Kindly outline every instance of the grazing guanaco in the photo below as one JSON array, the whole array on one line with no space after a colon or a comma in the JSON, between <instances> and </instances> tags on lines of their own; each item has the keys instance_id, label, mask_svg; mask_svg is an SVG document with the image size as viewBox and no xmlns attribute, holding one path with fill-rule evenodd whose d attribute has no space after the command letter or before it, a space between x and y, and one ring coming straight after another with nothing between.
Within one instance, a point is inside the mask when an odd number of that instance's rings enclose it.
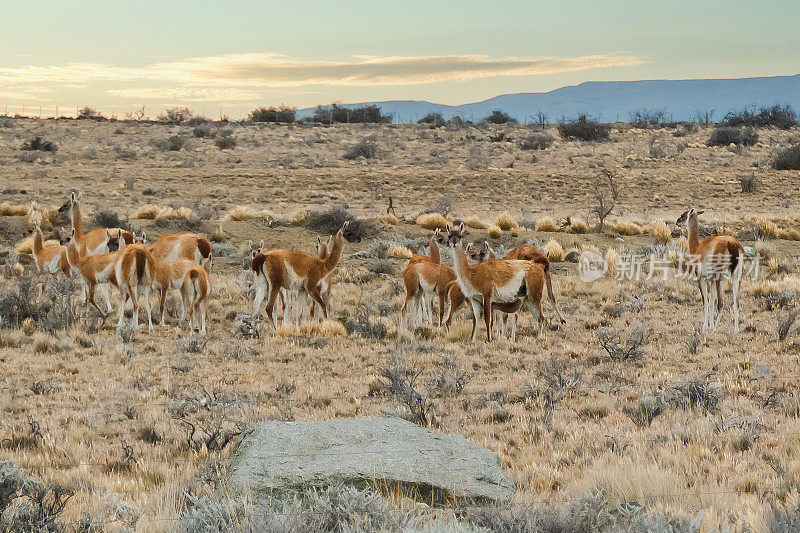
<instances>
[{"instance_id":1,"label":"grazing guanaco","mask_svg":"<svg viewBox=\"0 0 800 533\"><path fill-rule=\"evenodd\" d=\"M121 250L115 263L116 281L123 295L123 304L120 308L118 327L122 327L124 320L124 309L126 300L131 300L133 312L132 322L135 329L139 328L138 318L139 304L139 296L143 295L148 318L148 330L153 331L152 316L149 294L156 268L156 261L146 246L141 244L131 244Z\"/></svg>"},{"instance_id":2,"label":"grazing guanaco","mask_svg":"<svg viewBox=\"0 0 800 533\"><path fill-rule=\"evenodd\" d=\"M119 228L97 228L85 234L83 219L80 204L83 194L72 192L68 201L59 208L58 213L62 216L68 213L69 218L74 232L74 239L79 255L84 256L106 253L112 250L107 247L106 234L109 230L112 234L119 231L126 244L133 244L133 234L129 231Z\"/></svg>"},{"instance_id":3,"label":"grazing guanaco","mask_svg":"<svg viewBox=\"0 0 800 533\"><path fill-rule=\"evenodd\" d=\"M158 292L159 298L159 325L165 325L165 307L167 294L171 290L178 290L181 294L181 299L183 306L181 315L179 321L181 324L187 317L188 306L187 299L187 291L186 276L190 270L198 265L194 261L182 258L171 261L155 261L155 272L153 277L152 288ZM201 267L209 274L212 262L212 256L202 260Z\"/></svg>"},{"instance_id":4,"label":"grazing guanaco","mask_svg":"<svg viewBox=\"0 0 800 533\"><path fill-rule=\"evenodd\" d=\"M202 267L195 264L189 268L184 277L185 297L184 307L189 309L188 325L193 332L198 327L201 334L206 334L206 302L211 292L211 285L210 281L211 255L204 262Z\"/></svg>"},{"instance_id":5,"label":"grazing guanaco","mask_svg":"<svg viewBox=\"0 0 800 533\"><path fill-rule=\"evenodd\" d=\"M62 244L44 246L44 241L42 232L38 224L34 230L32 251L34 259L34 263L39 273L44 273L55 276L60 272L69 277L71 272L71 268L68 260L66 248ZM46 287L46 279L42 279L42 292Z\"/></svg>"},{"instance_id":6,"label":"grazing guanaco","mask_svg":"<svg viewBox=\"0 0 800 533\"><path fill-rule=\"evenodd\" d=\"M180 232L182 233L168 234L159 236L149 249L154 258L159 261L172 261L178 259L185 259L193 261L199 265L212 254L212 248L210 242L204 236L189 232Z\"/></svg>"},{"instance_id":7,"label":"grazing guanaco","mask_svg":"<svg viewBox=\"0 0 800 533\"><path fill-rule=\"evenodd\" d=\"M448 242L454 254L455 271L459 286L472 308L474 316L483 316L487 332L487 340L492 341L492 308L494 303L518 305L528 310L539 323L539 333L543 330L544 318L541 306L541 301L544 285L544 270L540 264L523 260L489 259L481 263L469 265L464 247L463 240L465 230L463 222L459 227L449 231ZM477 338L477 320L472 331L472 341Z\"/></svg>"},{"instance_id":8,"label":"grazing guanaco","mask_svg":"<svg viewBox=\"0 0 800 533\"><path fill-rule=\"evenodd\" d=\"M119 252L120 243L124 242L119 233L113 238L110 231L106 230L106 241L103 246L113 251L107 253L83 256L78 253L78 246L75 236L75 229L73 228L70 235L65 241L65 246L69 265L79 272L85 283L86 305L95 307L100 315L104 317L113 311L107 289L105 293L105 297L107 309L105 313L98 307L95 301L95 291L98 284L109 284L119 287L115 267Z\"/></svg>"},{"instance_id":9,"label":"grazing guanaco","mask_svg":"<svg viewBox=\"0 0 800 533\"><path fill-rule=\"evenodd\" d=\"M689 268L697 276L703 308L703 322L702 331L716 330L722 313L722 303L721 280L723 274L730 274L732 282L732 296L733 332L739 333L739 316L738 301L745 254L744 249L740 242L732 236L722 235L707 237L701 240L699 236L699 227L698 216L705 211L692 209L684 212L676 221L676 225L685 227L688 232L690 260ZM719 313L715 320L715 310Z\"/></svg>"},{"instance_id":10,"label":"grazing guanaco","mask_svg":"<svg viewBox=\"0 0 800 533\"><path fill-rule=\"evenodd\" d=\"M276 329L277 325L274 315L274 306L281 289L298 291L297 309L304 309L308 295L322 308L323 317L327 319L327 305L321 294L327 290L324 279L333 269L340 259L343 245L343 237L350 223L346 222L333 238L331 248L325 259L320 259L304 252L291 250L273 250L256 254L251 263L255 278L254 316L258 316L263 299L268 295L266 311L269 320ZM300 320L299 313L295 313L298 324Z\"/></svg>"}]
</instances>

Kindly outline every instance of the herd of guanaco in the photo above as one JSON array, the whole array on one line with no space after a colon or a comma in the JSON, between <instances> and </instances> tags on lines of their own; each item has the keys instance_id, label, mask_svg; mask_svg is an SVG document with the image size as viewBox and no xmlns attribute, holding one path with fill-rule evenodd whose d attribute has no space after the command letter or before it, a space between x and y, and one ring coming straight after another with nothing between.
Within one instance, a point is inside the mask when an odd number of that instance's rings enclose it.
<instances>
[{"instance_id":1,"label":"herd of guanaco","mask_svg":"<svg viewBox=\"0 0 800 533\"><path fill-rule=\"evenodd\" d=\"M163 235L149 245L144 233L140 236L120 228L98 228L85 233L80 206L81 194L73 192L59 211L71 221L71 232L60 244L44 245L41 229L36 225L33 238L33 256L39 272L69 276L76 272L84 280L86 303L105 317L113 312L108 287L114 285L121 293L118 327L124 324L126 307L132 308L132 324L138 329L139 299L143 297L148 318L148 329L153 330L150 290L156 290L159 296L159 324L164 325L166 297L169 291L179 291L183 305L180 319L193 331L206 332L206 303L211 292L212 247L206 237L188 232ZM406 295L400 318L413 326L426 322L433 324L433 299L438 301L438 325L449 328L455 313L466 303L472 310L472 342L476 340L480 319L484 322L488 342L495 337L495 314L502 313L503 319L499 324L499 335L506 335L507 321L511 322L509 339L514 343L516 336L516 315L521 311L530 312L541 334L545 320L541 302L545 292L559 322L564 325L565 319L556 302L552 285L550 260L536 247L529 243L512 249L500 259L486 241L479 245L463 243L467 230L463 224L434 230L429 242L428 255L413 253L401 273ZM286 249L265 249L264 242L250 244L253 281L253 318L259 318L263 304L268 324L275 330L278 326L278 306L282 309L284 324L300 325L304 315L326 320L331 312L332 273L342 255L344 241L359 242L361 238L345 224L325 241L317 237L317 255ZM712 266L723 264L732 281L734 333L739 331L738 299L744 258L744 248L734 237L716 236L699 239L698 215L704 212L691 209L682 214L675 224L685 227L689 236L690 268L698 280L703 308L703 332L717 329L723 307L720 271ZM98 285L103 293L105 310L100 309L95 299ZM453 267L446 266L441 260L444 249L452 255Z\"/></svg>"}]
</instances>

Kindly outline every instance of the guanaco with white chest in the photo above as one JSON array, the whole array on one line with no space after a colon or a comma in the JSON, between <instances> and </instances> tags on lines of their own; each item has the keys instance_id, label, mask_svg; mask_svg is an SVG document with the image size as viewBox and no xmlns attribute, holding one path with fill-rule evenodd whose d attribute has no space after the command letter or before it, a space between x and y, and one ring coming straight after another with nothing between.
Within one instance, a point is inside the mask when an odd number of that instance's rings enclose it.
<instances>
[{"instance_id":1,"label":"guanaco with white chest","mask_svg":"<svg viewBox=\"0 0 800 533\"><path fill-rule=\"evenodd\" d=\"M490 259L474 265L469 265L463 242L465 228L463 222L458 228L449 230L448 243L453 251L455 268L459 286L472 308L474 316L483 316L487 332L487 340L492 341L492 304L517 304L529 311L539 323L539 333L543 330L544 320L541 305L544 283L544 270L540 264L522 260ZM472 333L472 341L477 338L477 320Z\"/></svg>"},{"instance_id":2,"label":"guanaco with white chest","mask_svg":"<svg viewBox=\"0 0 800 533\"><path fill-rule=\"evenodd\" d=\"M39 273L44 273L55 276L60 272L69 278L71 269L67 255L66 247L60 244L45 246L42 231L37 224L34 230L32 251L34 259L34 263ZM42 279L42 290L44 290L46 285L46 281Z\"/></svg>"},{"instance_id":3,"label":"guanaco with white chest","mask_svg":"<svg viewBox=\"0 0 800 533\"><path fill-rule=\"evenodd\" d=\"M68 201L59 208L58 213L62 216L68 214L74 233L71 238L75 241L79 255L84 256L106 253L112 251L107 247L106 234L108 231L113 234L118 232L127 245L133 243L133 234L130 232L121 228L97 228L87 233L85 231L80 204L83 194L72 192Z\"/></svg>"},{"instance_id":4,"label":"guanaco with white chest","mask_svg":"<svg viewBox=\"0 0 800 533\"><path fill-rule=\"evenodd\" d=\"M208 275L212 262L212 258L209 254L209 258L203 259L201 266L191 260L182 258L169 261L155 261L155 272L153 277L152 288L158 292L159 298L159 325L165 325L165 312L166 298L169 291L180 291L183 307L179 322L186 320L189 309L187 274L194 268L200 266ZM205 281L206 285L210 286L209 282Z\"/></svg>"},{"instance_id":5,"label":"guanaco with white chest","mask_svg":"<svg viewBox=\"0 0 800 533\"><path fill-rule=\"evenodd\" d=\"M124 242L119 232L114 238L110 231L106 229L106 238L103 246L113 251L107 253L83 256L78 251L79 247L75 238L75 229L73 228L70 235L65 241L65 247L69 265L79 272L86 285L86 303L95 307L101 316L106 316L113 311L107 290L105 293L107 310L104 314L97 305L94 298L97 284L109 284L119 287L115 266L119 255L120 242Z\"/></svg>"},{"instance_id":6,"label":"guanaco with white chest","mask_svg":"<svg viewBox=\"0 0 800 533\"><path fill-rule=\"evenodd\" d=\"M716 329L722 314L722 302L721 279L724 274L730 275L732 283L732 296L733 333L739 333L739 314L738 303L745 253L744 249L740 242L732 236L720 235L700 239L698 216L705 211L692 209L684 212L676 221L676 225L685 227L688 232L690 260L689 267L697 277L703 306L703 332ZM718 315L715 319L715 310Z\"/></svg>"}]
</instances>

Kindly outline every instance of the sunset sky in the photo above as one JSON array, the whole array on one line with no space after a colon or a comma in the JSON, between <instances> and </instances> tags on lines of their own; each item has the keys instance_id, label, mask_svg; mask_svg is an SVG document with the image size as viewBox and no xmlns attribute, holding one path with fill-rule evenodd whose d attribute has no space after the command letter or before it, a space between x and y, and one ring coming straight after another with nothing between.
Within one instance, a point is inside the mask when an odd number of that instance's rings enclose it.
<instances>
[{"instance_id":1,"label":"sunset sky","mask_svg":"<svg viewBox=\"0 0 800 533\"><path fill-rule=\"evenodd\" d=\"M312 106L320 103L415 99L451 104L461 104L512 92L538 92L592 80L619 80L738 77L788 75L800 73L800 1L753 2L531 1L277 1L161 1L5 3L0 27L0 109L18 112L18 106L74 108L88 104L119 115L142 103L153 116L166 106L185 105L214 115L221 108L233 117L258 105Z\"/></svg>"}]
</instances>

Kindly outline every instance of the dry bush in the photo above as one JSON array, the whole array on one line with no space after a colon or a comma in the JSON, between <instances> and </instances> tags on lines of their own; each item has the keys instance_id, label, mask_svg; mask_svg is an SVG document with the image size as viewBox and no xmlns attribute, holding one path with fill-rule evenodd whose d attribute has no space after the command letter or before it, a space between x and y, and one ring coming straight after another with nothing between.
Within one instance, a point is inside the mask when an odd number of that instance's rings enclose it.
<instances>
[{"instance_id":1,"label":"dry bush","mask_svg":"<svg viewBox=\"0 0 800 533\"><path fill-rule=\"evenodd\" d=\"M772 165L777 170L800 170L800 145L798 145L787 149L777 154L774 159Z\"/></svg>"},{"instance_id":2,"label":"dry bush","mask_svg":"<svg viewBox=\"0 0 800 533\"><path fill-rule=\"evenodd\" d=\"M642 232L642 228L637 224L632 222L614 221L607 224L610 230L620 235L631 236L640 235Z\"/></svg>"},{"instance_id":3,"label":"dry bush","mask_svg":"<svg viewBox=\"0 0 800 533\"><path fill-rule=\"evenodd\" d=\"M587 222L583 219L578 217L571 217L569 220L569 224L567 228L568 232L576 234L586 234L589 230L589 226Z\"/></svg>"},{"instance_id":4,"label":"dry bush","mask_svg":"<svg viewBox=\"0 0 800 533\"><path fill-rule=\"evenodd\" d=\"M478 229L480 230L487 229L488 225L476 217L470 217L466 222L467 227L474 229Z\"/></svg>"},{"instance_id":5,"label":"dry bush","mask_svg":"<svg viewBox=\"0 0 800 533\"><path fill-rule=\"evenodd\" d=\"M551 217L546 216L537 220L534 229L540 232L555 232L559 231L559 227Z\"/></svg>"},{"instance_id":6,"label":"dry bush","mask_svg":"<svg viewBox=\"0 0 800 533\"><path fill-rule=\"evenodd\" d=\"M544 246L543 251L550 261L559 262L563 260L564 256L564 250L562 246L559 242L554 239L550 239Z\"/></svg>"},{"instance_id":7,"label":"dry bush","mask_svg":"<svg viewBox=\"0 0 800 533\"><path fill-rule=\"evenodd\" d=\"M289 223L294 226L304 225L310 213L306 210L299 210L291 215L289 219Z\"/></svg>"},{"instance_id":8,"label":"dry bush","mask_svg":"<svg viewBox=\"0 0 800 533\"><path fill-rule=\"evenodd\" d=\"M499 216L494 224L504 231L517 231L519 228L519 224L509 213L505 212Z\"/></svg>"},{"instance_id":9,"label":"dry bush","mask_svg":"<svg viewBox=\"0 0 800 533\"><path fill-rule=\"evenodd\" d=\"M257 213L250 207L246 206L237 205L227 212L223 219L226 221L244 221L249 220L256 217Z\"/></svg>"},{"instance_id":10,"label":"dry bush","mask_svg":"<svg viewBox=\"0 0 800 533\"><path fill-rule=\"evenodd\" d=\"M760 237L765 238L777 238L780 232L779 226L774 222L770 220L763 218L759 218L757 222L758 230Z\"/></svg>"},{"instance_id":11,"label":"dry bush","mask_svg":"<svg viewBox=\"0 0 800 533\"><path fill-rule=\"evenodd\" d=\"M607 267L606 274L607 277L613 277L616 275L619 263L619 254L615 249L609 248L606 252L604 259Z\"/></svg>"},{"instance_id":12,"label":"dry bush","mask_svg":"<svg viewBox=\"0 0 800 533\"><path fill-rule=\"evenodd\" d=\"M793 325L797 318L799 310L793 308L786 316L778 318L777 325L776 327L779 341L782 342L786 339Z\"/></svg>"},{"instance_id":13,"label":"dry bush","mask_svg":"<svg viewBox=\"0 0 800 533\"><path fill-rule=\"evenodd\" d=\"M649 343L651 333L647 329L640 327L635 328L625 337L622 332L615 331L611 328L601 328L596 334L598 343L607 353L612 360L617 361L627 361L641 358L644 354L644 347Z\"/></svg>"},{"instance_id":14,"label":"dry bush","mask_svg":"<svg viewBox=\"0 0 800 533\"><path fill-rule=\"evenodd\" d=\"M440 229L444 230L449 223L449 221L442 215L438 213L426 213L418 216L415 222L417 225L429 230Z\"/></svg>"},{"instance_id":15,"label":"dry bush","mask_svg":"<svg viewBox=\"0 0 800 533\"><path fill-rule=\"evenodd\" d=\"M681 248L687 251L688 251L689 247L689 245L688 238L685 236L681 236L674 241L673 245L679 248Z\"/></svg>"},{"instance_id":16,"label":"dry bush","mask_svg":"<svg viewBox=\"0 0 800 533\"><path fill-rule=\"evenodd\" d=\"M657 243L666 244L670 242L672 235L670 229L664 221L655 221L648 224L645 231L654 237Z\"/></svg>"},{"instance_id":17,"label":"dry bush","mask_svg":"<svg viewBox=\"0 0 800 533\"><path fill-rule=\"evenodd\" d=\"M13 204L9 202L0 203L0 216L27 216L29 211L29 206L24 204Z\"/></svg>"},{"instance_id":18,"label":"dry bush","mask_svg":"<svg viewBox=\"0 0 800 533\"><path fill-rule=\"evenodd\" d=\"M493 239L496 239L502 236L503 232L503 231L499 226L495 225L491 225L487 230L489 237Z\"/></svg>"},{"instance_id":19,"label":"dry bush","mask_svg":"<svg viewBox=\"0 0 800 533\"><path fill-rule=\"evenodd\" d=\"M153 204L148 204L138 208L133 217L134 219L145 220L152 220L156 219L161 208L157 205Z\"/></svg>"},{"instance_id":20,"label":"dry bush","mask_svg":"<svg viewBox=\"0 0 800 533\"><path fill-rule=\"evenodd\" d=\"M395 245L387 249L386 254L387 257L398 259L409 259L413 254L411 250L404 246Z\"/></svg>"},{"instance_id":21,"label":"dry bush","mask_svg":"<svg viewBox=\"0 0 800 533\"><path fill-rule=\"evenodd\" d=\"M739 177L739 181L741 188L742 193L751 194L759 192L762 185L762 181L760 177L753 175L749 176L743 176Z\"/></svg>"},{"instance_id":22,"label":"dry bush","mask_svg":"<svg viewBox=\"0 0 800 533\"><path fill-rule=\"evenodd\" d=\"M348 160L353 160L362 157L366 159L371 159L377 157L378 153L377 143L374 138L369 138L361 141L347 150L343 157Z\"/></svg>"},{"instance_id":23,"label":"dry bush","mask_svg":"<svg viewBox=\"0 0 800 533\"><path fill-rule=\"evenodd\" d=\"M182 207L176 209L170 206L160 207L155 218L158 220L184 220L192 218L193 214L192 208Z\"/></svg>"},{"instance_id":24,"label":"dry bush","mask_svg":"<svg viewBox=\"0 0 800 533\"><path fill-rule=\"evenodd\" d=\"M389 225L398 225L399 223L397 216L391 213L386 213L388 214L381 215L378 219L379 221Z\"/></svg>"}]
</instances>

